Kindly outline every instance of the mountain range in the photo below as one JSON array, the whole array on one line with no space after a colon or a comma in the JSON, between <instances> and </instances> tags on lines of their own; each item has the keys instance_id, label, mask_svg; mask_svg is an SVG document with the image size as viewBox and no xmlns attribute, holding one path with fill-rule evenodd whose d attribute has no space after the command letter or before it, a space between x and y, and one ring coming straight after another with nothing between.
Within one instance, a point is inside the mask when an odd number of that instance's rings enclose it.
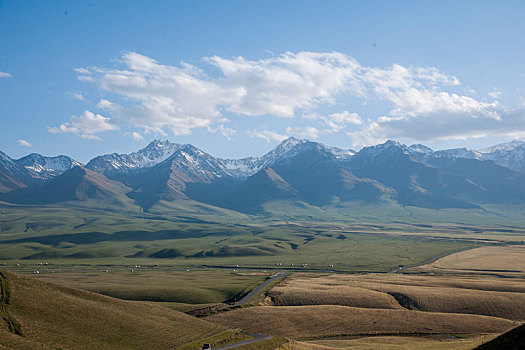
<instances>
[{"instance_id":1,"label":"mountain range","mask_svg":"<svg viewBox=\"0 0 525 350\"><path fill-rule=\"evenodd\" d=\"M326 146L317 142L288 138L265 155L234 160L217 158L189 144L177 144L164 140L155 140L139 151L128 154L110 154L98 156L84 165L66 156L47 157L34 153L15 160L0 151L0 200L8 203L41 204L66 203L70 205L84 205L119 208L138 206L146 211L161 201L191 200L246 213L263 212L265 204L274 201L287 201L321 207L354 201L366 203L395 202L402 205L429 208L477 208L487 205L502 204L525 205L525 142L515 141L480 150L464 148L435 151L423 145L408 146L392 141L355 151Z\"/></svg>"}]
</instances>

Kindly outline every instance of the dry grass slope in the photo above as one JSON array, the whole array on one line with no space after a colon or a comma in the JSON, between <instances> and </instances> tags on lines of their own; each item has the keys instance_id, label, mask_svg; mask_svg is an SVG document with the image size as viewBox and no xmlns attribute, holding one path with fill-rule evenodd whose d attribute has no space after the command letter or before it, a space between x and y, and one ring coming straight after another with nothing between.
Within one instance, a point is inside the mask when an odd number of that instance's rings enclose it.
<instances>
[{"instance_id":1,"label":"dry grass slope","mask_svg":"<svg viewBox=\"0 0 525 350\"><path fill-rule=\"evenodd\" d=\"M489 246L469 250L453 254L439 259L429 264L411 269L417 271L445 273L482 273L511 276L516 277L525 277L525 246Z\"/></svg>"},{"instance_id":2,"label":"dry grass slope","mask_svg":"<svg viewBox=\"0 0 525 350\"><path fill-rule=\"evenodd\" d=\"M249 332L268 334L288 338L321 337L341 335L370 334L409 334L418 333L463 334L500 333L517 325L514 321L485 316L422 312L406 310L372 309L341 306L315 305L317 306L283 306L277 307L265 306L240 309L210 316L208 320L222 324L228 327L240 328Z\"/></svg>"},{"instance_id":3,"label":"dry grass slope","mask_svg":"<svg viewBox=\"0 0 525 350\"><path fill-rule=\"evenodd\" d=\"M482 345L475 349L477 350L519 350L524 348L525 340L525 324L520 326L513 329Z\"/></svg>"},{"instance_id":4,"label":"dry grass slope","mask_svg":"<svg viewBox=\"0 0 525 350\"><path fill-rule=\"evenodd\" d=\"M222 326L191 317L167 308L140 303L120 300L88 292L57 285L9 273L3 273L9 286L10 298L6 311L20 324L23 337L10 332L5 322L0 322L0 348L17 349L44 349L51 348L74 349L173 349L193 341L212 337L218 341L235 336L236 333Z\"/></svg>"},{"instance_id":5,"label":"dry grass slope","mask_svg":"<svg viewBox=\"0 0 525 350\"><path fill-rule=\"evenodd\" d=\"M338 339L307 341L295 341L291 343L291 349L296 350L331 350L348 349L371 350L404 350L408 349L419 350L470 350L481 344L490 340L495 337L492 335L483 335L481 336L476 336L460 339L456 339L443 337L391 336L356 337L352 339Z\"/></svg>"},{"instance_id":6,"label":"dry grass slope","mask_svg":"<svg viewBox=\"0 0 525 350\"><path fill-rule=\"evenodd\" d=\"M287 281L272 289L269 294L274 305L339 305L383 309L408 309L433 312L472 314L499 317L518 321L525 320L525 281L521 279L502 279L483 276L479 277L453 277L396 275L392 274L340 275L336 274L328 275L298 275L291 276Z\"/></svg>"}]
</instances>

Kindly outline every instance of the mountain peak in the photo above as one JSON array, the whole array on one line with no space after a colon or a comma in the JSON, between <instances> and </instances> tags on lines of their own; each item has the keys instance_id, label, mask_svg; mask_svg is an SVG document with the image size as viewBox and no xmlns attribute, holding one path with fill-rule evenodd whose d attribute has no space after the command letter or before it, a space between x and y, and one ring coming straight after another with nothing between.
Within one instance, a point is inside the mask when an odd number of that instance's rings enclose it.
<instances>
[{"instance_id":1,"label":"mountain peak","mask_svg":"<svg viewBox=\"0 0 525 350\"><path fill-rule=\"evenodd\" d=\"M408 149L413 152L422 153L428 153L430 154L434 152L431 148L422 144L414 144L410 146L409 145Z\"/></svg>"},{"instance_id":2,"label":"mountain peak","mask_svg":"<svg viewBox=\"0 0 525 350\"><path fill-rule=\"evenodd\" d=\"M385 152L400 152L407 155L410 153L408 147L396 141L388 140L382 144L380 144L373 146L365 147L358 152L358 155L362 156L364 155L374 157Z\"/></svg>"},{"instance_id":3,"label":"mountain peak","mask_svg":"<svg viewBox=\"0 0 525 350\"><path fill-rule=\"evenodd\" d=\"M516 140L513 140L513 141L506 143L499 144L488 148L482 149L479 150L480 153L491 153L500 152L511 151L525 144L525 142Z\"/></svg>"},{"instance_id":4,"label":"mountain peak","mask_svg":"<svg viewBox=\"0 0 525 350\"><path fill-rule=\"evenodd\" d=\"M299 139L292 137L288 137L288 138L282 141L277 147L278 148L285 148L289 149L294 147L300 144L306 143L311 141L304 139Z\"/></svg>"},{"instance_id":5,"label":"mountain peak","mask_svg":"<svg viewBox=\"0 0 525 350\"><path fill-rule=\"evenodd\" d=\"M67 156L61 155L53 157L47 157L37 153L32 153L15 161L27 169L33 178L47 180L57 176L72 168L82 164Z\"/></svg>"},{"instance_id":6,"label":"mountain peak","mask_svg":"<svg viewBox=\"0 0 525 350\"><path fill-rule=\"evenodd\" d=\"M377 146L382 146L386 148L392 147L401 148L405 147L405 146L398 142L394 140L388 140L384 143Z\"/></svg>"}]
</instances>

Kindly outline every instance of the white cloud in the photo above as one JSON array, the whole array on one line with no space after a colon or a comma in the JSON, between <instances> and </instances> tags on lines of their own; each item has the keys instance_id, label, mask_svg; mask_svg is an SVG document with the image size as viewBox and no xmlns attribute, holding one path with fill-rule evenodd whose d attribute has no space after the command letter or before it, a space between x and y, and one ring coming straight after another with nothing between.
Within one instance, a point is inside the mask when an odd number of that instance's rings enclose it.
<instances>
[{"instance_id":1,"label":"white cloud","mask_svg":"<svg viewBox=\"0 0 525 350\"><path fill-rule=\"evenodd\" d=\"M76 92L78 93L70 92L68 90L67 94L72 97L76 99L81 101L85 101L85 100L84 96L80 93Z\"/></svg>"},{"instance_id":2,"label":"white cloud","mask_svg":"<svg viewBox=\"0 0 525 350\"><path fill-rule=\"evenodd\" d=\"M212 132L213 133L217 132L217 131L222 135L229 141L231 141L233 140L233 136L236 134L236 130L235 130L231 128L224 127L222 124L215 128L208 127L208 131Z\"/></svg>"},{"instance_id":3,"label":"white cloud","mask_svg":"<svg viewBox=\"0 0 525 350\"><path fill-rule=\"evenodd\" d=\"M80 74L90 75L90 71L88 69L84 68L75 68L74 71Z\"/></svg>"},{"instance_id":4,"label":"white cloud","mask_svg":"<svg viewBox=\"0 0 525 350\"><path fill-rule=\"evenodd\" d=\"M140 134L137 132L132 132L131 135L132 138L137 141L144 140L144 137Z\"/></svg>"},{"instance_id":5,"label":"white cloud","mask_svg":"<svg viewBox=\"0 0 525 350\"><path fill-rule=\"evenodd\" d=\"M255 129L246 132L246 133L249 137L256 138L260 138L265 140L268 142L273 141L271 140L278 141L282 141L287 138L287 136L279 134L275 132L264 129L265 130L259 131Z\"/></svg>"},{"instance_id":6,"label":"white cloud","mask_svg":"<svg viewBox=\"0 0 525 350\"><path fill-rule=\"evenodd\" d=\"M493 98L495 99L501 96L502 92L499 90L494 90L492 91L487 93L488 96Z\"/></svg>"},{"instance_id":7,"label":"white cloud","mask_svg":"<svg viewBox=\"0 0 525 350\"><path fill-rule=\"evenodd\" d=\"M222 86L205 75L202 71L191 65L182 62L181 67L162 65L152 59L132 52L124 54L121 61L126 67L122 70L117 69L91 68L87 70L91 73L88 77L102 90L117 94L132 102L130 106L117 110L113 108L114 115L121 121L154 132L163 133L162 129L166 127L177 135L190 134L192 129L207 127L221 117L220 106L230 104L239 97L242 91ZM101 108L115 107L104 100L98 103ZM78 77L84 79L87 75Z\"/></svg>"},{"instance_id":8,"label":"white cloud","mask_svg":"<svg viewBox=\"0 0 525 350\"><path fill-rule=\"evenodd\" d=\"M322 116L318 118L322 120L331 128L330 132L338 132L345 128L346 125L351 124L357 125L361 125L362 123L361 117L356 113L352 113L346 110L338 113L333 113L327 116Z\"/></svg>"},{"instance_id":9,"label":"white cloud","mask_svg":"<svg viewBox=\"0 0 525 350\"><path fill-rule=\"evenodd\" d=\"M22 139L18 139L18 143L22 146L27 147L31 147L32 145L31 143L27 141Z\"/></svg>"},{"instance_id":10,"label":"white cloud","mask_svg":"<svg viewBox=\"0 0 525 350\"><path fill-rule=\"evenodd\" d=\"M309 139L317 139L319 135L319 130L314 127L309 126L307 127L289 127L285 130L288 134L297 135L301 137L305 137Z\"/></svg>"},{"instance_id":11,"label":"white cloud","mask_svg":"<svg viewBox=\"0 0 525 350\"><path fill-rule=\"evenodd\" d=\"M381 142L387 139L394 139L405 138L420 142L442 140L464 140L470 138L486 137L492 135L505 136L511 138L517 138L525 136L525 109L506 111L500 106L495 106L493 113L497 118L487 111L477 114L466 111L459 111L455 113L442 113L438 112L417 117L397 116L383 116L374 121L370 121L362 130L348 134L354 145L367 145Z\"/></svg>"},{"instance_id":12,"label":"white cloud","mask_svg":"<svg viewBox=\"0 0 525 350\"><path fill-rule=\"evenodd\" d=\"M251 115L257 115L270 114L282 117L294 117L296 109L311 109L322 103L333 103L336 95L345 91L361 94L359 83L355 80L355 76L360 67L358 62L348 56L336 52L328 53L302 52L296 54L289 52L282 55L256 61L247 60L242 57L227 59L216 56L205 59L222 71L224 78L220 80L225 86L242 91L242 96L227 107L236 114Z\"/></svg>"},{"instance_id":13,"label":"white cloud","mask_svg":"<svg viewBox=\"0 0 525 350\"><path fill-rule=\"evenodd\" d=\"M89 140L94 140L101 141L101 138L99 136L90 134L80 134L79 136L84 139Z\"/></svg>"},{"instance_id":14,"label":"white cloud","mask_svg":"<svg viewBox=\"0 0 525 350\"><path fill-rule=\"evenodd\" d=\"M0 78L11 78L12 76L12 75L6 72L4 72L0 71Z\"/></svg>"},{"instance_id":15,"label":"white cloud","mask_svg":"<svg viewBox=\"0 0 525 350\"><path fill-rule=\"evenodd\" d=\"M96 114L86 110L80 117L72 116L69 122L64 123L57 127L48 127L48 131L52 133L73 133L85 139L95 139L100 140L100 138L94 134L118 129L120 128L110 122L110 118L104 117L102 115Z\"/></svg>"},{"instance_id":16,"label":"white cloud","mask_svg":"<svg viewBox=\"0 0 525 350\"><path fill-rule=\"evenodd\" d=\"M97 103L96 107L98 108L107 110L115 112L120 110L123 108L117 104L113 103L108 100L104 99L102 99Z\"/></svg>"},{"instance_id":17,"label":"white cloud","mask_svg":"<svg viewBox=\"0 0 525 350\"><path fill-rule=\"evenodd\" d=\"M433 67L407 67L397 64L386 67L369 67L362 65L350 56L336 52L289 52L257 60L250 60L242 57L226 58L215 56L204 58L206 63L219 70L218 77L209 76L200 68L182 61L178 66L161 64L151 58L129 51L118 61L121 66L113 69L94 67L75 69L80 80L93 83L108 96L115 95L124 105L118 105L103 98L96 106L111 113L113 122L130 127L139 128L145 133L158 133L165 136L168 129L177 135L191 134L194 129L205 128L211 132L219 131L229 139L233 134L230 128L224 127L226 113L251 116L295 117L299 112L303 117L323 121L330 128L325 132L340 132L350 125L362 128L349 134L356 140L367 140L411 136L416 140L475 137L470 135L490 134L492 128L499 130L506 129L511 117L497 101L487 102L466 95L467 88L461 90L459 80L454 76L444 73ZM348 96L361 99L363 105L376 111L375 102L381 99L384 117L368 115L369 121L365 121L356 113L346 111L318 117L320 107L334 104L341 105ZM285 137L267 130L259 131L253 129L248 135L269 140L280 140ZM51 130L58 132L63 125L67 131L75 127L71 121ZM317 135L313 130L308 130L310 137ZM298 132L299 128L291 126L290 130ZM497 98L495 91L491 97ZM88 135L94 133L77 133Z\"/></svg>"}]
</instances>

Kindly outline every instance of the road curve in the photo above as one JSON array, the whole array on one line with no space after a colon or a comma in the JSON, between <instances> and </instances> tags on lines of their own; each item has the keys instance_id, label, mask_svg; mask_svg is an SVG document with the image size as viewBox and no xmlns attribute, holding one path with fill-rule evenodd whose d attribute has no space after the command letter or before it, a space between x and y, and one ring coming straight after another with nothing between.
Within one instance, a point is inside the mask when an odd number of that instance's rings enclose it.
<instances>
[{"instance_id":1,"label":"road curve","mask_svg":"<svg viewBox=\"0 0 525 350\"><path fill-rule=\"evenodd\" d=\"M278 273L274 275L269 279L263 283L259 285L247 294L240 300L236 302L235 302L234 306L241 306L245 304L249 301L259 292L265 287L269 284L280 278L287 276L287 274L285 273Z\"/></svg>"},{"instance_id":2,"label":"road curve","mask_svg":"<svg viewBox=\"0 0 525 350\"><path fill-rule=\"evenodd\" d=\"M231 344L217 347L214 347L213 350L221 350L230 349L242 346L249 344L255 343L271 339L273 337L268 335L260 334L249 334L255 338Z\"/></svg>"}]
</instances>

